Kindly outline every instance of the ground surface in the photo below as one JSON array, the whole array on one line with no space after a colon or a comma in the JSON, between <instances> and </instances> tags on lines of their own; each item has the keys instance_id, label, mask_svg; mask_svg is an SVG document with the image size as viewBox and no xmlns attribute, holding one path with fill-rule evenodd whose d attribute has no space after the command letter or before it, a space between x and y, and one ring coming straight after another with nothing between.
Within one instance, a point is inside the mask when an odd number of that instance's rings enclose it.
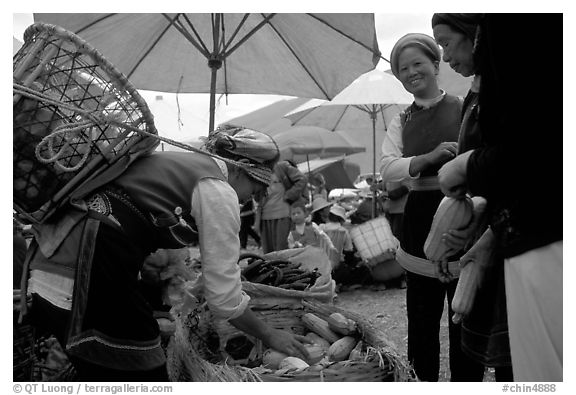
<instances>
[{"instance_id":1,"label":"ground surface","mask_svg":"<svg viewBox=\"0 0 576 395\"><path fill-rule=\"evenodd\" d=\"M376 327L385 332L389 341L393 344L400 355L407 360L407 324L405 294L407 290L393 287L386 289L381 285L369 285L358 289L339 292L335 304L342 309L352 311L365 317ZM440 374L439 381L446 381L450 380L448 357L448 332L447 309L445 309L440 331L441 351ZM485 374L484 381L494 381L493 371L489 369Z\"/></svg>"}]
</instances>

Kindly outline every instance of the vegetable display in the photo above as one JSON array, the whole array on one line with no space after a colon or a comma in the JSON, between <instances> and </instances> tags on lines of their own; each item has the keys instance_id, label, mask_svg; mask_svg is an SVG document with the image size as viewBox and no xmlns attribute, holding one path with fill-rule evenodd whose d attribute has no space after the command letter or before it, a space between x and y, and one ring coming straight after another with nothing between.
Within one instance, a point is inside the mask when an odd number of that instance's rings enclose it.
<instances>
[{"instance_id":1,"label":"vegetable display","mask_svg":"<svg viewBox=\"0 0 576 395\"><path fill-rule=\"evenodd\" d=\"M242 279L246 281L274 286L279 288L297 290L305 290L313 286L320 275L317 269L311 271L301 268L302 264L298 262L293 262L286 260L267 260L257 254L247 252L240 255L238 262L242 268L241 271Z\"/></svg>"}]
</instances>

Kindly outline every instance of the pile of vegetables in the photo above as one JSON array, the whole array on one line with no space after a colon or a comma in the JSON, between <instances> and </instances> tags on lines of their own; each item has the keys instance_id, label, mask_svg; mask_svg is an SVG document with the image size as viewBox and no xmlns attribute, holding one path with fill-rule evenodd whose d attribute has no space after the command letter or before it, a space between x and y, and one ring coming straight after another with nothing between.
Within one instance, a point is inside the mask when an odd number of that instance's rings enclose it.
<instances>
[{"instance_id":1,"label":"pile of vegetables","mask_svg":"<svg viewBox=\"0 0 576 395\"><path fill-rule=\"evenodd\" d=\"M367 348L361 339L356 322L335 311L325 320L312 313L305 313L301 319L308 331L305 336L313 343L305 345L309 355L307 360L287 355L272 349L266 349L263 354L261 366L254 369L259 373L271 373L277 375L305 372L317 372L325 370L336 370L347 365L351 361L363 361L367 355Z\"/></svg>"},{"instance_id":2,"label":"pile of vegetables","mask_svg":"<svg viewBox=\"0 0 576 395\"><path fill-rule=\"evenodd\" d=\"M274 286L279 288L297 290L305 290L313 286L320 274L317 269L309 270L301 268L302 264L298 262L292 262L288 260L267 260L256 254L247 252L240 255L238 263L241 267L242 280L246 281Z\"/></svg>"}]
</instances>

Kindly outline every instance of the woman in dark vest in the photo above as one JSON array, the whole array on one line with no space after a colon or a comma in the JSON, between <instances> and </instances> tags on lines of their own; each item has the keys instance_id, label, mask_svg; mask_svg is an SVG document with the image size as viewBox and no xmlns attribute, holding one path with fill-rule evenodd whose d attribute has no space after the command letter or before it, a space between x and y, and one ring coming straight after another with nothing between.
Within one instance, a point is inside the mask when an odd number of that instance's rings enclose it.
<instances>
[{"instance_id":1,"label":"woman in dark vest","mask_svg":"<svg viewBox=\"0 0 576 395\"><path fill-rule=\"evenodd\" d=\"M471 312L462 319L462 347L464 352L487 367L494 367L496 381L513 381L507 320L506 299L504 279L504 261L500 253L479 243L475 248L482 248L486 253L481 256L487 258L485 262L481 262L478 256L468 261L468 253L461 258L461 264L481 264L486 267L483 278L479 286ZM433 14L432 25L435 39L443 49L443 60L457 72L465 77L475 76L472 85L465 99L458 148L458 154L483 146L478 120L478 95L481 78L481 73L476 66L474 59L474 45L477 29L481 14ZM453 230L446 237L446 244L459 251L479 237L487 229L485 225L479 228L471 227L461 230Z\"/></svg>"},{"instance_id":2,"label":"woman in dark vest","mask_svg":"<svg viewBox=\"0 0 576 395\"><path fill-rule=\"evenodd\" d=\"M439 89L437 79L439 68L440 50L433 38L423 34L408 34L396 42L391 54L391 68L393 73L414 97L415 101L392 121L382 146L382 177L384 182L404 180L409 181L410 189L404 210L403 227L396 259L407 270L408 357L419 379L425 381L439 381L439 354L440 350L439 329L446 301L450 304L457 284L458 262L450 262L447 267L440 267L440 263L428 261L423 253L423 246L429 232L433 218L439 203L444 196L438 187L437 172L440 166L455 156L460 122L461 100ZM460 326L449 321L450 363L450 381L481 381L484 367L466 356L460 348Z\"/></svg>"},{"instance_id":3,"label":"woman in dark vest","mask_svg":"<svg viewBox=\"0 0 576 395\"><path fill-rule=\"evenodd\" d=\"M255 317L248 306L249 297L242 291L238 261L240 248L238 235L240 228L239 204L265 191L271 179L272 169L278 158L278 147L268 135L246 129L234 128L215 132L206 140L206 149L212 154L195 152L155 152L134 162L122 175L81 202L75 202L56 222L37 228L37 244L30 254L28 290L34 295L30 317L33 323L48 328L65 346L81 381L167 381L166 360L160 343L159 328L150 306L138 289L138 276L146 257L158 249L182 248L193 243L199 243L202 259L202 275L203 293L212 316L227 320L236 327L260 339L270 347L291 355L306 355L301 337L271 328Z\"/></svg>"}]
</instances>

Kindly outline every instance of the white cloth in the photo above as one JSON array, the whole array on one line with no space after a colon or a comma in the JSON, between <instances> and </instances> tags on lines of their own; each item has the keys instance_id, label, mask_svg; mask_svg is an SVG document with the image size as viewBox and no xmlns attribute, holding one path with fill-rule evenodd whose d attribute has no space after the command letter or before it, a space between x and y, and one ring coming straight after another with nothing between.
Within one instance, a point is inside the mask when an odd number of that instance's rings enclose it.
<instances>
[{"instance_id":1,"label":"white cloth","mask_svg":"<svg viewBox=\"0 0 576 395\"><path fill-rule=\"evenodd\" d=\"M563 242L560 241L505 260L505 278L509 333L514 380L522 382L554 382L563 381Z\"/></svg>"},{"instance_id":2,"label":"white cloth","mask_svg":"<svg viewBox=\"0 0 576 395\"><path fill-rule=\"evenodd\" d=\"M238 263L240 244L238 235L240 230L240 218L238 196L232 187L226 182L217 179L207 178L200 181L194 191L192 198L192 215L195 219L199 234L199 242L202 265L202 279L204 287L204 295L210 310L216 317L228 320L236 318L244 313L250 298L242 290L240 271Z\"/></svg>"},{"instance_id":3,"label":"white cloth","mask_svg":"<svg viewBox=\"0 0 576 395\"><path fill-rule=\"evenodd\" d=\"M67 310L71 310L73 290L74 283L74 279L63 276L60 275L39 270L31 270L30 274L30 278L28 282L28 292L37 294L57 307Z\"/></svg>"}]
</instances>

